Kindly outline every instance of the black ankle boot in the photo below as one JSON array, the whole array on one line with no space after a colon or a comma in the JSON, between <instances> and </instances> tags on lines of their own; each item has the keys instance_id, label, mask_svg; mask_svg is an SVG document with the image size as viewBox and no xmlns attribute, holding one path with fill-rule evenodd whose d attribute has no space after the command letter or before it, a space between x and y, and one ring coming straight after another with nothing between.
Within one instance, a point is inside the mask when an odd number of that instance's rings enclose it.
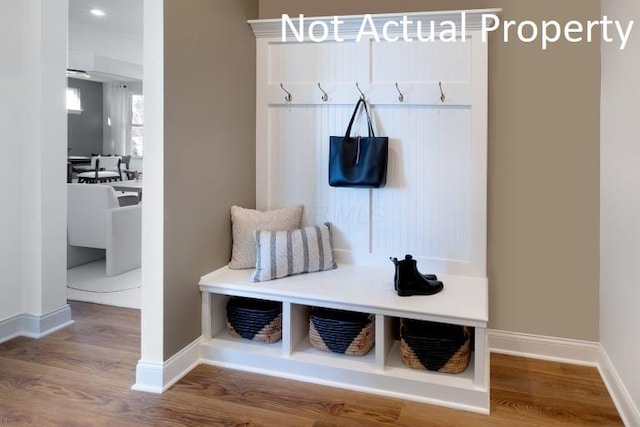
<instances>
[{"instance_id":1,"label":"black ankle boot","mask_svg":"<svg viewBox=\"0 0 640 427\"><path fill-rule=\"evenodd\" d=\"M400 264L400 263L397 258L393 257L390 257L390 259L394 264L396 268L395 267L394 282L394 287L397 292L398 290L398 272ZM438 279L436 274L422 274L422 276L426 279L430 281L437 281ZM412 259L412 255L405 255L405 260L406 260L408 256L408 259Z\"/></svg>"},{"instance_id":2,"label":"black ankle boot","mask_svg":"<svg viewBox=\"0 0 640 427\"><path fill-rule=\"evenodd\" d=\"M406 255L404 260L398 261L397 258L390 258L395 266L394 286L396 291L399 296L425 295L431 295L440 292L443 288L443 283L437 280L437 276L433 275L423 275L418 271L416 262L411 255Z\"/></svg>"}]
</instances>

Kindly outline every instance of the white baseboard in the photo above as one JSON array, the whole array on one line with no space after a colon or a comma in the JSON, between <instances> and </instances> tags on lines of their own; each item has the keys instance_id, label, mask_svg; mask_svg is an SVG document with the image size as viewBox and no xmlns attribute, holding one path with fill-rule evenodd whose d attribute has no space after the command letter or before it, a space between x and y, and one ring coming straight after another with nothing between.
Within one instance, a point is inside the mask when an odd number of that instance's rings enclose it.
<instances>
[{"instance_id":1,"label":"white baseboard","mask_svg":"<svg viewBox=\"0 0 640 427\"><path fill-rule=\"evenodd\" d=\"M22 315L20 314L0 321L0 343L5 342L22 335Z\"/></svg>"},{"instance_id":2,"label":"white baseboard","mask_svg":"<svg viewBox=\"0 0 640 427\"><path fill-rule=\"evenodd\" d=\"M165 362L164 363L164 380L163 391L167 390L170 387L177 382L200 363L201 355L201 349L202 337L198 337L197 339L177 353Z\"/></svg>"},{"instance_id":3,"label":"white baseboard","mask_svg":"<svg viewBox=\"0 0 640 427\"><path fill-rule=\"evenodd\" d=\"M601 347L600 352L600 359L598 367L601 376L615 404L619 414L626 426L640 426L640 413L639 409L633 401L630 395L605 350Z\"/></svg>"},{"instance_id":4,"label":"white baseboard","mask_svg":"<svg viewBox=\"0 0 640 427\"><path fill-rule=\"evenodd\" d=\"M133 390L159 394L163 392L163 362L156 362L139 360L137 364L136 369L136 383L130 388Z\"/></svg>"},{"instance_id":5,"label":"white baseboard","mask_svg":"<svg viewBox=\"0 0 640 427\"><path fill-rule=\"evenodd\" d=\"M489 352L552 361L597 367L600 360L600 343L585 341L552 337L494 330L487 330Z\"/></svg>"},{"instance_id":6,"label":"white baseboard","mask_svg":"<svg viewBox=\"0 0 640 427\"><path fill-rule=\"evenodd\" d=\"M23 335L32 338L38 339L57 331L74 323L72 319L70 306L67 304L42 316L36 316L28 314L23 314Z\"/></svg>"},{"instance_id":7,"label":"white baseboard","mask_svg":"<svg viewBox=\"0 0 640 427\"><path fill-rule=\"evenodd\" d=\"M25 313L0 321L0 343L21 336L38 339L64 328L74 323L71 316L71 310L69 305L65 304L57 309L40 316Z\"/></svg>"},{"instance_id":8,"label":"white baseboard","mask_svg":"<svg viewBox=\"0 0 640 427\"><path fill-rule=\"evenodd\" d=\"M130 388L133 390L154 393L162 393L178 381L190 371L201 363L201 349L202 337L199 337L165 362L144 361L140 360L137 365L136 370L136 383Z\"/></svg>"}]
</instances>

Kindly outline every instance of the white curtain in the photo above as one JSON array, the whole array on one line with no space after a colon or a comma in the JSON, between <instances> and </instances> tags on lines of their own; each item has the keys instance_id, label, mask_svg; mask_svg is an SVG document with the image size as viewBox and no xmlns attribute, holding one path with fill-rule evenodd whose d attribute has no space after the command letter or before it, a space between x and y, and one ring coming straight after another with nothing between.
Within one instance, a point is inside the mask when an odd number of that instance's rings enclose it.
<instances>
[{"instance_id":1,"label":"white curtain","mask_svg":"<svg viewBox=\"0 0 640 427\"><path fill-rule=\"evenodd\" d=\"M104 111L103 154L129 155L131 151L131 92L124 83L104 83Z\"/></svg>"}]
</instances>

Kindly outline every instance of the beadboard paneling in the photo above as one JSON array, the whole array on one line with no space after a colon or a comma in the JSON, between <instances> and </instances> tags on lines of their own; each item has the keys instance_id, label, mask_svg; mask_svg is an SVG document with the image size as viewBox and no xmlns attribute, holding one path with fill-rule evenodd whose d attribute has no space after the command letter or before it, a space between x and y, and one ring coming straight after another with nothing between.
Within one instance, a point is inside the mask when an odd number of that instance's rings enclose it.
<instances>
[{"instance_id":1,"label":"beadboard paneling","mask_svg":"<svg viewBox=\"0 0 640 427\"><path fill-rule=\"evenodd\" d=\"M466 263L471 261L473 201L477 195L474 191L474 177L483 172L482 165L475 164L471 154L471 110L467 108L444 109L423 107L410 109L383 107L374 109L380 122L385 124L385 133L390 135L390 157L387 185L383 191L373 191L372 249L374 253L401 255L412 253L414 257L441 262L445 260Z\"/></svg>"},{"instance_id":2,"label":"beadboard paneling","mask_svg":"<svg viewBox=\"0 0 640 427\"><path fill-rule=\"evenodd\" d=\"M434 272L486 277L486 44L479 42L477 33L471 33L463 43L392 43L371 41L335 43L284 43L275 39L258 40L258 67L268 72L258 73L257 206L263 209L276 208L301 203L305 205L304 223L311 224L329 221L334 224L334 243L340 260L374 265L410 253L419 259L422 267ZM387 185L380 189L331 188L328 184L329 137L333 135L343 135L358 97L356 82L367 96L377 135L389 136L389 164ZM366 119L359 113L351 135L366 135ZM322 101L318 83L329 93L329 101ZM293 95L288 103L280 83ZM400 102L396 83L406 97ZM447 97L441 100L440 83Z\"/></svg>"},{"instance_id":3,"label":"beadboard paneling","mask_svg":"<svg viewBox=\"0 0 640 427\"><path fill-rule=\"evenodd\" d=\"M467 38L463 41L459 39L455 42L445 42L441 41L431 42L372 42L372 82L391 83L400 81L411 82L425 82L440 81L467 82L471 80L472 67L471 61L472 57L471 52L472 46L471 39ZM390 64L402 64L402 66L390 66Z\"/></svg>"},{"instance_id":4,"label":"beadboard paneling","mask_svg":"<svg viewBox=\"0 0 640 427\"><path fill-rule=\"evenodd\" d=\"M311 42L303 43L274 43L269 45L269 84L276 84L284 82L295 84L300 83L330 82L335 83L351 83L363 78L362 72L368 69L367 54L361 50L359 45L352 43L327 42L320 43Z\"/></svg>"}]
</instances>

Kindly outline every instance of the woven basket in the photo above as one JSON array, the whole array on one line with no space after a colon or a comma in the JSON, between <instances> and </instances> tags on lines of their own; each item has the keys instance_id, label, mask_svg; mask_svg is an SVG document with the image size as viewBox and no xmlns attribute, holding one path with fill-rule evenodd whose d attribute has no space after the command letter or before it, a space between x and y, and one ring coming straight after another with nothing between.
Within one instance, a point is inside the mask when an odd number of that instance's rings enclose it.
<instances>
[{"instance_id":1,"label":"woven basket","mask_svg":"<svg viewBox=\"0 0 640 427\"><path fill-rule=\"evenodd\" d=\"M227 329L232 336L268 343L278 342L282 337L282 305L280 302L268 301L246 298L234 297L227 302Z\"/></svg>"},{"instance_id":2,"label":"woven basket","mask_svg":"<svg viewBox=\"0 0 640 427\"><path fill-rule=\"evenodd\" d=\"M255 334L254 334L252 338L245 337L238 333L231 323L227 320L227 328L230 334L235 337L240 337L262 342L269 343L280 341L282 337L282 314L279 314L277 319L266 325Z\"/></svg>"},{"instance_id":3,"label":"woven basket","mask_svg":"<svg viewBox=\"0 0 640 427\"><path fill-rule=\"evenodd\" d=\"M317 349L329 352L358 356L366 355L375 344L375 326L374 317L368 314L326 309L315 309L312 313L309 320L309 336L310 344Z\"/></svg>"},{"instance_id":4,"label":"woven basket","mask_svg":"<svg viewBox=\"0 0 640 427\"><path fill-rule=\"evenodd\" d=\"M402 319L400 331L401 338L400 343L401 358L404 364L410 368L435 371L446 373L456 374L464 372L468 366L470 359L471 328L465 326L453 325L431 322Z\"/></svg>"}]
</instances>

